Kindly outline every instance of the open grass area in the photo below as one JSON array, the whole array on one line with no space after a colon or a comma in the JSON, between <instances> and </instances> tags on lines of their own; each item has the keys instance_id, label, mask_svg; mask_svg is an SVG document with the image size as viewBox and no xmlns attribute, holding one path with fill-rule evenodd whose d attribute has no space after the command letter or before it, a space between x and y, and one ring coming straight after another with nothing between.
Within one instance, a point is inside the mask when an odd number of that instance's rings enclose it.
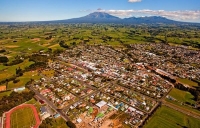
<instances>
[{"instance_id":1,"label":"open grass area","mask_svg":"<svg viewBox=\"0 0 200 128\"><path fill-rule=\"evenodd\" d=\"M183 102L188 102L192 104L196 103L195 102L193 99L194 97L190 92L184 91L174 88L173 88L169 94L171 96L177 100Z\"/></svg>"},{"instance_id":2,"label":"open grass area","mask_svg":"<svg viewBox=\"0 0 200 128\"><path fill-rule=\"evenodd\" d=\"M2 70L0 70L0 80L4 80L14 75L15 75L16 71L16 69L20 67L22 70L24 69L33 63L35 62L31 62L27 59L28 60L23 60L25 61L21 63L16 65L10 66L2 66L4 65L1 66Z\"/></svg>"},{"instance_id":3,"label":"open grass area","mask_svg":"<svg viewBox=\"0 0 200 128\"><path fill-rule=\"evenodd\" d=\"M52 126L52 128L70 128L66 125L66 121L60 117L56 119L55 120L56 124L55 122Z\"/></svg>"},{"instance_id":4,"label":"open grass area","mask_svg":"<svg viewBox=\"0 0 200 128\"><path fill-rule=\"evenodd\" d=\"M36 120L35 119L34 114L31 108L27 107L23 108L22 108L15 111L11 114L11 127L9 128L29 128L35 125L36 124Z\"/></svg>"},{"instance_id":5,"label":"open grass area","mask_svg":"<svg viewBox=\"0 0 200 128\"><path fill-rule=\"evenodd\" d=\"M0 99L4 96L9 96L12 91L7 91L3 92L0 92Z\"/></svg>"},{"instance_id":6,"label":"open grass area","mask_svg":"<svg viewBox=\"0 0 200 128\"><path fill-rule=\"evenodd\" d=\"M45 70L41 72L43 73L42 74L48 77L50 77L54 76L54 72L56 71L52 70Z\"/></svg>"},{"instance_id":7,"label":"open grass area","mask_svg":"<svg viewBox=\"0 0 200 128\"><path fill-rule=\"evenodd\" d=\"M32 99L26 102L26 104L36 104L37 101L33 98Z\"/></svg>"},{"instance_id":8,"label":"open grass area","mask_svg":"<svg viewBox=\"0 0 200 128\"><path fill-rule=\"evenodd\" d=\"M32 79L36 80L40 79L41 76L38 75L37 71L28 71L30 72L26 72L23 74L24 75L19 77L16 79L21 80L19 82L15 83L13 83L13 81L8 82L8 88L6 89L11 89L26 86L24 85Z\"/></svg>"},{"instance_id":9,"label":"open grass area","mask_svg":"<svg viewBox=\"0 0 200 128\"><path fill-rule=\"evenodd\" d=\"M170 99L165 99L165 101L172 103L176 105L177 105L183 109L192 111L200 114L200 111L194 108L188 107L190 106L182 105L182 104L175 101L169 100Z\"/></svg>"},{"instance_id":10,"label":"open grass area","mask_svg":"<svg viewBox=\"0 0 200 128\"><path fill-rule=\"evenodd\" d=\"M191 117L179 112L165 106L162 106L162 107L158 109L152 117L144 127L145 128L180 128L184 127L193 128L199 128L200 126L200 122L199 120L192 117Z\"/></svg>"},{"instance_id":11,"label":"open grass area","mask_svg":"<svg viewBox=\"0 0 200 128\"><path fill-rule=\"evenodd\" d=\"M12 89L20 87L25 86L25 84L30 80L27 78L16 78L20 80L19 82L15 83L12 81L8 82L7 90L8 89Z\"/></svg>"},{"instance_id":12,"label":"open grass area","mask_svg":"<svg viewBox=\"0 0 200 128\"><path fill-rule=\"evenodd\" d=\"M178 78L178 79L181 83L186 84L190 86L198 86L198 83L192 81L188 79L186 79Z\"/></svg>"}]
</instances>

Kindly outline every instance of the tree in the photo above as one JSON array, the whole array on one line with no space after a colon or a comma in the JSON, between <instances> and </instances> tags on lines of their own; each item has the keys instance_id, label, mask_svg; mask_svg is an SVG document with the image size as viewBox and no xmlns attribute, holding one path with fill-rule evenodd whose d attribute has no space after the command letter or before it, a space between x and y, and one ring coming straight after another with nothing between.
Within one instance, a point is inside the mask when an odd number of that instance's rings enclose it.
<instances>
[{"instance_id":1,"label":"tree","mask_svg":"<svg viewBox=\"0 0 200 128\"><path fill-rule=\"evenodd\" d=\"M69 121L66 122L66 123L68 127L72 128L76 128L76 126L73 122Z\"/></svg>"},{"instance_id":2,"label":"tree","mask_svg":"<svg viewBox=\"0 0 200 128\"><path fill-rule=\"evenodd\" d=\"M16 69L16 75L21 76L23 75L22 69L19 67L20 68Z\"/></svg>"},{"instance_id":3,"label":"tree","mask_svg":"<svg viewBox=\"0 0 200 128\"><path fill-rule=\"evenodd\" d=\"M63 40L59 42L59 45L64 48L68 48L70 47L66 44L65 43Z\"/></svg>"},{"instance_id":4,"label":"tree","mask_svg":"<svg viewBox=\"0 0 200 128\"><path fill-rule=\"evenodd\" d=\"M0 56L0 63L7 63L9 60L6 56Z\"/></svg>"},{"instance_id":5,"label":"tree","mask_svg":"<svg viewBox=\"0 0 200 128\"><path fill-rule=\"evenodd\" d=\"M5 49L1 49L0 52L1 53L3 53L7 51Z\"/></svg>"}]
</instances>

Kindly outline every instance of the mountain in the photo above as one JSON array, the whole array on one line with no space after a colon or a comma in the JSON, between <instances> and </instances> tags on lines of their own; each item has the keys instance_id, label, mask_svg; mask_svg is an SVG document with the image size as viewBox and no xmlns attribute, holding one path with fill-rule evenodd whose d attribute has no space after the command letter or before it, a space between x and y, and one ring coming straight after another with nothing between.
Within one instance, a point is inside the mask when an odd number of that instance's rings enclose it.
<instances>
[{"instance_id":1,"label":"mountain","mask_svg":"<svg viewBox=\"0 0 200 128\"><path fill-rule=\"evenodd\" d=\"M83 17L70 19L66 20L62 20L56 21L55 22L72 23L118 23L122 20L120 18L113 16L107 13L101 12L93 12L95 13L90 13L90 14Z\"/></svg>"},{"instance_id":2,"label":"mountain","mask_svg":"<svg viewBox=\"0 0 200 128\"><path fill-rule=\"evenodd\" d=\"M182 23L180 22L168 19L164 17L156 16L152 16L150 17L138 17L140 18L132 17L123 19L123 23L134 24L143 24L141 23L146 24L156 24L160 23L167 24L173 24Z\"/></svg>"},{"instance_id":3,"label":"mountain","mask_svg":"<svg viewBox=\"0 0 200 128\"><path fill-rule=\"evenodd\" d=\"M112 20L120 20L120 18L116 17L104 12L93 12L95 13L90 13L90 14L84 17L81 18L97 19L101 19Z\"/></svg>"},{"instance_id":4,"label":"mountain","mask_svg":"<svg viewBox=\"0 0 200 128\"><path fill-rule=\"evenodd\" d=\"M141 17L134 17L126 18L122 19L104 12L94 12L90 14L79 18L76 18L64 20L51 21L49 22L64 23L112 23L129 24L195 24L193 23L189 23L176 21L168 19L164 17L159 16Z\"/></svg>"}]
</instances>

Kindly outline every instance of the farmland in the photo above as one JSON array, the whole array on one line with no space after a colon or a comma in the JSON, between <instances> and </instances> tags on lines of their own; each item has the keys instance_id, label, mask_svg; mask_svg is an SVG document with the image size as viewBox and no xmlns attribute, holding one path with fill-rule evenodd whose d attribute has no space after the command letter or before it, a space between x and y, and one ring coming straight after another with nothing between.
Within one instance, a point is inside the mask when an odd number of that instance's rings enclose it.
<instances>
[{"instance_id":1,"label":"farmland","mask_svg":"<svg viewBox=\"0 0 200 128\"><path fill-rule=\"evenodd\" d=\"M199 69L199 61L200 31L198 26L186 26L184 27L177 25L132 25L96 24L24 24L19 25L3 25L0 28L0 59L0 86L4 86L0 96L4 101L12 99L13 95L13 90L24 86L32 91L37 95L41 95L39 99L49 101L48 106L65 117L65 121L70 120L79 127L83 126L106 127L112 125L116 127L142 126L148 116L150 119L145 127L196 127L200 124L194 122L199 120L167 107L163 106L157 110L155 114L151 117L149 115L161 105L159 104L168 102L178 105L186 104L188 108L184 111L194 110L198 113L199 98L198 81L200 80ZM18 117L26 117L30 112L29 110L19 111L11 115L12 120L11 125L21 127L19 122ZM66 126L64 120L47 118L41 126L45 127L50 125L54 127L60 123L62 127ZM40 104L32 97L19 102L31 100L27 103L32 104L36 103L38 111L40 110ZM24 126L34 124L34 120L30 117ZM189 85L189 89L183 88L184 84ZM11 108L20 104L9 104ZM78 123L77 118L83 122ZM181 84L176 84L178 80ZM6 85L7 92L4 90ZM58 112L57 109L62 110Z\"/></svg>"},{"instance_id":2,"label":"farmland","mask_svg":"<svg viewBox=\"0 0 200 128\"><path fill-rule=\"evenodd\" d=\"M176 127L179 128L183 127L198 128L200 125L200 121L199 123L198 119L193 118L189 116L185 115L170 108L163 106L162 107L157 110L157 111L151 118L147 124L144 128L172 128Z\"/></svg>"},{"instance_id":3,"label":"farmland","mask_svg":"<svg viewBox=\"0 0 200 128\"><path fill-rule=\"evenodd\" d=\"M186 91L182 91L178 89L174 88L175 89L171 89L173 90L168 94L177 100L181 102L188 102L192 104L194 103L194 99L193 101L194 96L190 93Z\"/></svg>"},{"instance_id":4,"label":"farmland","mask_svg":"<svg viewBox=\"0 0 200 128\"><path fill-rule=\"evenodd\" d=\"M130 26L116 25L101 25L95 24L97 25L85 24L61 24L59 25L20 25L6 26L2 26L0 30L1 33L0 40L1 38L0 45L1 48L7 50L2 54L4 54L11 59L17 54L25 54L25 55L42 50L48 50L48 48L55 49L59 48L59 42L63 40L65 44L69 45L74 43L79 44L80 42L84 42L88 44L101 44L119 46L117 45L126 44L140 43L151 42L168 42L174 44L180 44L182 43L186 45L190 45L196 47L200 44L199 39L200 37L198 27L185 26L187 27L181 29L181 26L167 26L163 25L157 26L140 26L134 25ZM165 34L167 34L167 39L165 39Z\"/></svg>"}]
</instances>

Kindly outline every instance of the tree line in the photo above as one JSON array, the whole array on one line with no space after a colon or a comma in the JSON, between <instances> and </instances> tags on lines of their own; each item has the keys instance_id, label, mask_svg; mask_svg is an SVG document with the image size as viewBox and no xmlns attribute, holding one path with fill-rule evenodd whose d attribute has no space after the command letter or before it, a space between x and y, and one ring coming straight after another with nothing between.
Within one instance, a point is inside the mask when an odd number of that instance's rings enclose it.
<instances>
[{"instance_id":1,"label":"tree line","mask_svg":"<svg viewBox=\"0 0 200 128\"><path fill-rule=\"evenodd\" d=\"M34 94L35 96L34 92L30 91L24 91L20 93L16 92L13 91L9 96L3 96L3 97L0 101L0 114L1 116L4 112L8 111L14 107L19 105L33 98Z\"/></svg>"}]
</instances>

